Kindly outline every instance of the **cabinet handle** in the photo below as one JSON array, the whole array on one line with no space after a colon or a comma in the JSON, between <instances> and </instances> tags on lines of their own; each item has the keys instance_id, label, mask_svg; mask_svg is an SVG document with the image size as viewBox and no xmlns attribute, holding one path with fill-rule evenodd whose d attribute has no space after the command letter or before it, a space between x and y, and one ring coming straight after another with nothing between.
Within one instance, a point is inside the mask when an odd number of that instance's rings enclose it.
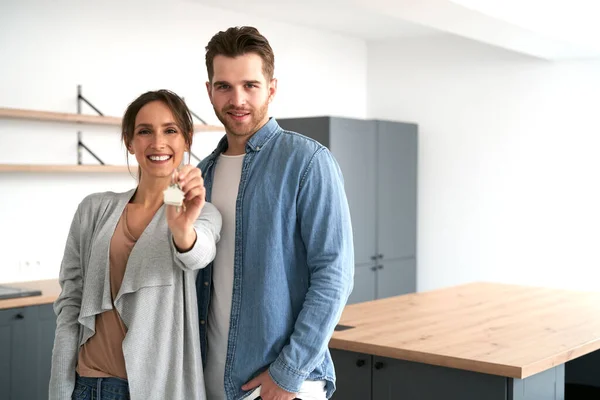
<instances>
[{"instance_id":1,"label":"cabinet handle","mask_svg":"<svg viewBox=\"0 0 600 400\"><path fill-rule=\"evenodd\" d=\"M21 313L19 313L15 315L14 318L16 320L20 320L24 319L24 315Z\"/></svg>"},{"instance_id":2,"label":"cabinet handle","mask_svg":"<svg viewBox=\"0 0 600 400\"><path fill-rule=\"evenodd\" d=\"M371 268L372 271L377 271L375 270L379 269L380 266L378 265L376 265L372 267Z\"/></svg>"},{"instance_id":3,"label":"cabinet handle","mask_svg":"<svg viewBox=\"0 0 600 400\"><path fill-rule=\"evenodd\" d=\"M385 267L382 265L378 265L378 267L377 265L378 269L382 269Z\"/></svg>"},{"instance_id":4,"label":"cabinet handle","mask_svg":"<svg viewBox=\"0 0 600 400\"><path fill-rule=\"evenodd\" d=\"M356 365L357 367L361 367L365 365L365 360L361 359L359 359L358 361L357 359Z\"/></svg>"},{"instance_id":5,"label":"cabinet handle","mask_svg":"<svg viewBox=\"0 0 600 400\"><path fill-rule=\"evenodd\" d=\"M378 257L380 259L381 259L385 256L383 254L379 254Z\"/></svg>"},{"instance_id":6,"label":"cabinet handle","mask_svg":"<svg viewBox=\"0 0 600 400\"><path fill-rule=\"evenodd\" d=\"M378 259L378 255L375 255L370 257L372 261L373 260L377 260Z\"/></svg>"},{"instance_id":7,"label":"cabinet handle","mask_svg":"<svg viewBox=\"0 0 600 400\"><path fill-rule=\"evenodd\" d=\"M384 363L380 362L375 362L374 367L377 370L379 370L383 368L384 367Z\"/></svg>"}]
</instances>

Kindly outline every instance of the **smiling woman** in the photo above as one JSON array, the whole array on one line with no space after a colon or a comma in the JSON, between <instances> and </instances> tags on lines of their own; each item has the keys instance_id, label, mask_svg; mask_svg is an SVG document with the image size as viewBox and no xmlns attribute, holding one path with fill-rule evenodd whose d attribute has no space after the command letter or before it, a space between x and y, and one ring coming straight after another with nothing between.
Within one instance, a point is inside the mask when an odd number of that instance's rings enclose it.
<instances>
[{"instance_id":1,"label":"smiling woman","mask_svg":"<svg viewBox=\"0 0 600 400\"><path fill-rule=\"evenodd\" d=\"M80 204L72 221L59 276L61 292L54 305L57 320L49 395L50 399L75 399L104 398L101 393L110 392L115 400L168 398L206 400L202 368L195 283L198 272L214 259L221 229L221 215L213 205L205 202L204 183L199 169L190 165L181 166L184 153L192 145L193 125L189 111L180 97L166 89L144 93L130 104L123 118L122 139L127 149L138 160L140 173L138 187L123 193L105 192L88 195ZM170 187L178 188L177 202L165 197L164 190Z\"/></svg>"}]
</instances>

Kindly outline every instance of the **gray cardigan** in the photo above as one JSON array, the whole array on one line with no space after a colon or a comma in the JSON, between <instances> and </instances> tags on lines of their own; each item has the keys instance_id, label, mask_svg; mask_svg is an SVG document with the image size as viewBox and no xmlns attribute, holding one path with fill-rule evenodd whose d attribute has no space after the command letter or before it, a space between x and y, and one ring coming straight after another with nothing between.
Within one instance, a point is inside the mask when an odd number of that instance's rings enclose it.
<instances>
[{"instance_id":1,"label":"gray cardigan","mask_svg":"<svg viewBox=\"0 0 600 400\"><path fill-rule=\"evenodd\" d=\"M165 217L165 205L159 209L131 251L120 290L115 298L114 304L128 330L123 343L123 348L131 399L199 399L206 400L200 347L195 280L199 269L204 267L215 258L216 244L220 238L221 216L215 207L207 202L194 226L197 233L196 243L190 251L180 254L175 247ZM95 315L112 308L109 278L109 244L121 214L134 193L133 189L124 193L105 192L89 195L80 203L73 219L67 240L59 277L62 290L54 305L57 321L49 389L49 400L70 400L74 387L79 347L95 334Z\"/></svg>"}]
</instances>

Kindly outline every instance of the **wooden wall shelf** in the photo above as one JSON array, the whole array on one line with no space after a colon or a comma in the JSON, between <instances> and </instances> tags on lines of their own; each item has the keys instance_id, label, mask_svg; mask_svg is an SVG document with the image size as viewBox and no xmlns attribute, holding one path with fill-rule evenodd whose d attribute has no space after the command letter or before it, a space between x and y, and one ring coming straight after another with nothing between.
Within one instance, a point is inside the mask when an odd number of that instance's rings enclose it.
<instances>
[{"instance_id":1,"label":"wooden wall shelf","mask_svg":"<svg viewBox=\"0 0 600 400\"><path fill-rule=\"evenodd\" d=\"M58 122L77 123L93 125L101 125L120 126L122 119L118 117L79 114L30 110L7 108L0 108L0 118L21 119L39 121L49 121ZM220 131L224 131L224 126L198 124L194 124L195 132Z\"/></svg>"},{"instance_id":2,"label":"wooden wall shelf","mask_svg":"<svg viewBox=\"0 0 600 400\"><path fill-rule=\"evenodd\" d=\"M125 166L109 165L49 165L22 164L0 164L0 172L19 172L52 173L67 173L71 172L84 173L130 173L136 175L137 173L137 166L133 166L129 167Z\"/></svg>"},{"instance_id":3,"label":"wooden wall shelf","mask_svg":"<svg viewBox=\"0 0 600 400\"><path fill-rule=\"evenodd\" d=\"M0 108L0 118L20 119L40 121L69 122L88 124L119 126L121 122L121 118L114 117L90 115L53 112L17 109L5 108Z\"/></svg>"}]
</instances>

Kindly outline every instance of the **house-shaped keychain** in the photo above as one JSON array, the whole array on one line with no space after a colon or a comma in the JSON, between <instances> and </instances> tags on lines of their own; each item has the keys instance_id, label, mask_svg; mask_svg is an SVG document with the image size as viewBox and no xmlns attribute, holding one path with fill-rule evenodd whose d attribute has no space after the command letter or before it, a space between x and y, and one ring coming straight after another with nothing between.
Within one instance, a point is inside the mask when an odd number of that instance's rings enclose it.
<instances>
[{"instance_id":1,"label":"house-shaped keychain","mask_svg":"<svg viewBox=\"0 0 600 400\"><path fill-rule=\"evenodd\" d=\"M176 206L178 207L182 206L184 197L184 193L177 184L171 184L167 189L163 191L164 199L164 204Z\"/></svg>"}]
</instances>

